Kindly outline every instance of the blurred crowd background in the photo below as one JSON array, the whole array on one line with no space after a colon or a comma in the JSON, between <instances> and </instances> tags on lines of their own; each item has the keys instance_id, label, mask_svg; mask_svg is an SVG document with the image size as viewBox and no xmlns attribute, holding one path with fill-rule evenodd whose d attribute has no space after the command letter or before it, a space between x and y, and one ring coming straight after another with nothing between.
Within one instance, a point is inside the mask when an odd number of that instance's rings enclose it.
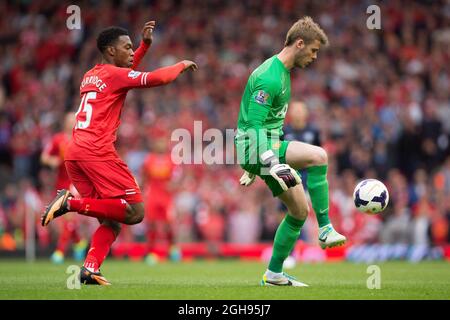
<instances>
[{"instance_id":1,"label":"blurred crowd background","mask_svg":"<svg viewBox=\"0 0 450 320\"><path fill-rule=\"evenodd\" d=\"M306 69L292 71L292 101L302 106L289 111L286 135L307 131L306 141L313 135L329 154L330 216L336 229L347 236L351 245L385 243L432 246L448 244L450 240L450 4L446 1L336 1L253 0L235 1L212 0L148 1L81 1L81 30L68 30L66 8L72 3L53 0L24 1L0 1L0 250L23 249L26 211L35 212L37 241L40 248L53 247L58 235L58 224L45 229L39 226L39 216L44 206L55 196L55 171L40 163L41 152L52 136L62 129L65 112L78 110L80 81L84 73L101 60L95 44L96 35L106 26L117 25L128 29L135 46L139 45L141 28L147 20L157 20L153 43L138 70L150 70L186 59L194 60L200 68L197 72L184 75L168 86L129 92L122 115L122 123L118 132L117 148L145 190L142 168L146 156L155 152L155 141L162 138L167 141L166 152L177 142L171 142L171 132L180 127L193 132L194 121L201 121L203 131L215 127L223 131L235 128L242 94L249 75L255 67L282 49L287 30L300 16L309 15L322 26L330 39L330 48L320 51L318 60ZM171 210L177 242L209 241L214 242L252 243L271 241L285 210L260 180L247 189L239 185L239 177L243 172L238 165L207 165L194 164L176 166L170 186ZM355 210L352 198L353 188L362 178L378 178L388 186L391 198L388 210L377 216L368 216ZM118 241L145 241L146 227L145 223L125 229ZM377 3L381 9L381 30L368 30L366 8ZM312 212L301 238L307 243L317 244L317 222ZM96 221L82 217L81 229L88 238ZM226 146L233 148L233 140L224 141L224 160Z\"/></svg>"}]
</instances>

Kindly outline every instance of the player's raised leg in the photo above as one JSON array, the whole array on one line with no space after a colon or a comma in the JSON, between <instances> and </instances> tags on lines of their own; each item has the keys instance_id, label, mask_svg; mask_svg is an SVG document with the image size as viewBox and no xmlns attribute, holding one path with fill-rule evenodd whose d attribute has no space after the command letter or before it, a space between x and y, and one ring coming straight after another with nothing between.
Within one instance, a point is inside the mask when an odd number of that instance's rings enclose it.
<instances>
[{"instance_id":1,"label":"player's raised leg","mask_svg":"<svg viewBox=\"0 0 450 320\"><path fill-rule=\"evenodd\" d=\"M69 191L64 189L59 191L55 198L46 209L42 218L42 225L46 226L50 221L71 211L76 212L82 215L94 217L103 220L111 220L130 225L140 223L144 217L144 209L143 202L139 187L125 163L119 159L111 161L97 162L69 161L65 162L66 168L72 182L83 197L79 199L75 199ZM116 180L109 179L113 173Z\"/></svg>"},{"instance_id":2,"label":"player's raised leg","mask_svg":"<svg viewBox=\"0 0 450 320\"><path fill-rule=\"evenodd\" d=\"M286 162L292 167L296 169L302 169L306 168L308 174L307 181L308 190L314 211L316 215L319 226L319 240L320 246L324 249L328 247L340 246L346 242L346 237L336 232L331 223L328 215L329 209L329 190L327 178L328 159L326 151L320 147L297 141L293 141L288 144L286 155Z\"/></svg>"},{"instance_id":3,"label":"player's raised leg","mask_svg":"<svg viewBox=\"0 0 450 320\"><path fill-rule=\"evenodd\" d=\"M94 217L100 219L106 219L116 221L122 223L131 225L139 223L143 220L144 214L144 209L140 210L134 206L129 205L126 200L118 198L108 199L98 199L88 198L74 199L68 190L63 189L59 191L56 197L45 210L42 219L42 225L45 226L52 220L69 212L77 212L82 215Z\"/></svg>"},{"instance_id":4,"label":"player's raised leg","mask_svg":"<svg viewBox=\"0 0 450 320\"><path fill-rule=\"evenodd\" d=\"M284 261L292 251L300 234L303 225L307 218L309 209L304 191L303 186L300 184L289 189L277 197L285 204L289 211L279 226L276 232L273 247L273 253L268 268L263 276L261 285L276 286L296 286L303 287L307 285L298 281L293 277L288 275L282 271Z\"/></svg>"},{"instance_id":5,"label":"player's raised leg","mask_svg":"<svg viewBox=\"0 0 450 320\"><path fill-rule=\"evenodd\" d=\"M67 171L74 185L82 197L76 200L68 190L60 190L55 198L49 205L44 214L42 224L46 225L55 218L73 210L80 214L98 218L102 224L93 235L90 248L80 274L80 281L85 284L91 284L108 285L109 283L100 272L100 267L107 255L112 244L120 232L120 223L133 224L141 222L144 216L144 207L141 194L134 178L122 160L104 161L86 163L81 161L66 161ZM109 179L111 173L115 173L115 180Z\"/></svg>"}]
</instances>

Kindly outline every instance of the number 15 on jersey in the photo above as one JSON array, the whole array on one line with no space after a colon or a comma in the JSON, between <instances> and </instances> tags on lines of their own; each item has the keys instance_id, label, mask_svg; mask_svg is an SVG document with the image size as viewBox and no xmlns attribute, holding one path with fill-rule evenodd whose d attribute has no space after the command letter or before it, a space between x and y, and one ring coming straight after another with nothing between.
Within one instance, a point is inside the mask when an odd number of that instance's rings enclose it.
<instances>
[{"instance_id":1,"label":"number 15 on jersey","mask_svg":"<svg viewBox=\"0 0 450 320\"><path fill-rule=\"evenodd\" d=\"M86 92L82 97L82 98L78 111L76 112L76 116L78 119L78 114L83 113L85 113L85 120L83 121L77 121L75 127L75 129L85 129L89 127L92 116L93 109L91 104L89 104L89 100L92 100L96 98L96 92Z\"/></svg>"}]
</instances>

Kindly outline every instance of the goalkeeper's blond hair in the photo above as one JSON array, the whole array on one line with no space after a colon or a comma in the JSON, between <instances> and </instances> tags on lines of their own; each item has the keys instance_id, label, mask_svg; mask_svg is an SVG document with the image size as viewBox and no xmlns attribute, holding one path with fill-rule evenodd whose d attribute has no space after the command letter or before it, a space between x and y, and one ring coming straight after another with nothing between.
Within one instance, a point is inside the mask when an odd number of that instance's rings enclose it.
<instances>
[{"instance_id":1,"label":"goalkeeper's blond hair","mask_svg":"<svg viewBox=\"0 0 450 320\"><path fill-rule=\"evenodd\" d=\"M292 45L296 40L301 39L307 44L308 44L315 40L319 40L323 46L328 46L329 42L328 37L318 24L309 16L305 16L300 19L292 25L287 34L284 46L286 47Z\"/></svg>"}]
</instances>

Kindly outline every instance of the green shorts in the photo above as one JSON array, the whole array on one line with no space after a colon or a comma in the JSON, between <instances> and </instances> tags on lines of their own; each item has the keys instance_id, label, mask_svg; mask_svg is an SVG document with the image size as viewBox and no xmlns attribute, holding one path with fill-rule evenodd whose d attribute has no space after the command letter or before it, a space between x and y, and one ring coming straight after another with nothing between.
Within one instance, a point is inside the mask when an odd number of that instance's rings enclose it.
<instances>
[{"instance_id":1,"label":"green shorts","mask_svg":"<svg viewBox=\"0 0 450 320\"><path fill-rule=\"evenodd\" d=\"M264 181L271 191L274 197L276 197L283 193L283 190L279 183L268 173L268 168L264 166L260 161L259 156L251 164L249 160L250 157L248 148L244 148L244 144L236 142L236 147L238 150L238 161L241 167L245 170L251 173L258 175ZM286 152L288 145L290 141L284 141L276 140L272 143L269 139L270 148L278 155L280 163L286 164ZM239 155L239 151L241 151L243 156L241 158Z\"/></svg>"}]
</instances>

